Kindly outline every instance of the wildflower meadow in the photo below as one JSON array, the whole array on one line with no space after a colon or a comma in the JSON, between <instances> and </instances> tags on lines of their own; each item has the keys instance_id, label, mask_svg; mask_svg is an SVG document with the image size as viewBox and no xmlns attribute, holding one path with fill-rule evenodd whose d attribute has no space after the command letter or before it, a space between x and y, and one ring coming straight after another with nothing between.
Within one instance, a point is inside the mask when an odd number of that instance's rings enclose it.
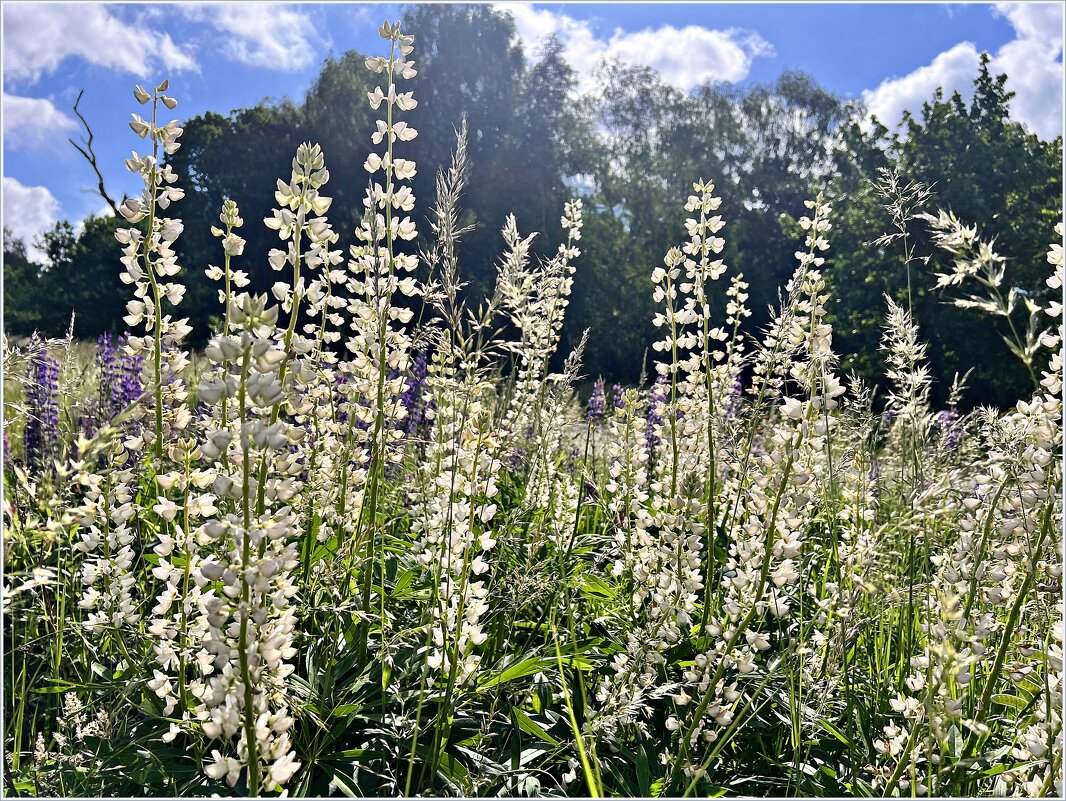
<instances>
[{"instance_id":1,"label":"wildflower meadow","mask_svg":"<svg viewBox=\"0 0 1066 801\"><path fill-rule=\"evenodd\" d=\"M275 203L265 219L251 219L230 199L214 211L215 259L205 269L218 305L204 348L190 346L183 275L206 266L178 263L184 178L172 166L183 135L169 81L133 90L129 168L144 188L122 201L114 251L128 297L123 336L4 339L3 650L4 794L13 796L994 796L1054 796L1063 794L1062 305L1013 292L1002 278L1009 257L971 221L932 207L932 191L887 171L870 175L895 223L875 246L895 251L909 286L927 285L969 314L974 329L1007 323L1006 342L1032 379L1031 394L1009 408L967 407L964 375L934 407L925 333L906 299L883 297L879 313L887 394L842 369L827 308L831 289L824 275L840 225L828 196L813 192L797 225L793 271L759 336L748 335L749 279L728 264L715 175L704 175L669 213L677 239L643 279L655 308L644 381L616 386L584 373L582 332L563 338L588 205L579 198L557 197L558 249L543 257L514 215L506 219L490 292L469 295L459 245L472 226L463 209L472 133L459 121L433 197L414 197L415 95L417 32L386 21L378 54L366 59L375 124L361 179L362 213L347 251L331 219L330 153L310 141L296 147L288 174L256 178ZM263 225L277 238L267 260L277 277L269 293L250 292L244 235ZM1063 281L1062 223L1047 246L1046 285L1059 293ZM935 275L911 254L919 234L944 254L948 271Z\"/></svg>"}]
</instances>

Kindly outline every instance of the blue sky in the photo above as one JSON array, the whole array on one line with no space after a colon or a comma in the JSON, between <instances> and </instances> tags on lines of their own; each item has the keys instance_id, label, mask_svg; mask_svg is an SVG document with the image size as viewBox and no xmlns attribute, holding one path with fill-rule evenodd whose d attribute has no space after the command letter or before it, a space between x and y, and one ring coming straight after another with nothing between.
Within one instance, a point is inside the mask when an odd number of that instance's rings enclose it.
<instances>
[{"instance_id":1,"label":"blue sky","mask_svg":"<svg viewBox=\"0 0 1066 801\"><path fill-rule=\"evenodd\" d=\"M80 89L86 89L80 108L96 133L95 147L110 191L116 195L138 188L121 163L138 141L124 123L135 106L130 92L134 84L171 79L171 91L180 101L176 117L253 105L265 98L302 98L327 54L351 49L378 52L377 24L400 13L398 4L194 3L128 4L5 2L3 8L3 223L27 240L59 218L77 221L103 208L90 168L65 140L82 135L70 109ZM559 37L585 88L604 57L653 66L669 81L685 90L707 79L745 83L771 81L784 69L802 69L841 96L862 98L885 122L894 123L905 108L918 108L937 86L966 91L975 75L980 51L990 52L995 68L1008 73L1016 93L1013 114L1048 139L1062 132L1063 50L1063 3L1019 3L776 4L496 3L513 15L528 56L536 57L538 43L550 32Z\"/></svg>"}]
</instances>

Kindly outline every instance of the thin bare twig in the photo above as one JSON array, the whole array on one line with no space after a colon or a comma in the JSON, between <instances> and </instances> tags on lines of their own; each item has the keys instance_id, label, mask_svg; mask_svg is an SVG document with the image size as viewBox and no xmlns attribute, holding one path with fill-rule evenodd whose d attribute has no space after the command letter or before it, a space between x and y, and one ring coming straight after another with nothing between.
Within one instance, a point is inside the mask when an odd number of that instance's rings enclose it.
<instances>
[{"instance_id":1,"label":"thin bare twig","mask_svg":"<svg viewBox=\"0 0 1066 801\"><path fill-rule=\"evenodd\" d=\"M73 106L73 111L79 119L87 132L87 138L83 139L84 148L72 139L67 139L89 163L98 178L98 193L105 200L116 216L118 216L118 206L106 190L103 176L97 164L97 158L92 146L94 136L87 121L78 108L84 92L82 88Z\"/></svg>"}]
</instances>

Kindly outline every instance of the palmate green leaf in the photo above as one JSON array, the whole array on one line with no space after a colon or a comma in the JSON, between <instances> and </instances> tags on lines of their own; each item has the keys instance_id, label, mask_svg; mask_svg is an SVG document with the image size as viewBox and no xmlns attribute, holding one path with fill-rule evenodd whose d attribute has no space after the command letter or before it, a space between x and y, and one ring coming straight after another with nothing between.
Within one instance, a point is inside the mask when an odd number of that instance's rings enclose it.
<instances>
[{"instance_id":1,"label":"palmate green leaf","mask_svg":"<svg viewBox=\"0 0 1066 801\"><path fill-rule=\"evenodd\" d=\"M405 571L398 576L389 595L390 599L397 600L401 600L410 596L405 590L412 585L422 571L412 568Z\"/></svg>"},{"instance_id":2,"label":"palmate green leaf","mask_svg":"<svg viewBox=\"0 0 1066 801\"><path fill-rule=\"evenodd\" d=\"M523 731L554 746L562 746L561 742L550 734L541 726L524 712L517 708L513 708L512 712L519 727Z\"/></svg>"},{"instance_id":3,"label":"palmate green leaf","mask_svg":"<svg viewBox=\"0 0 1066 801\"><path fill-rule=\"evenodd\" d=\"M595 598L612 599L616 597L618 590L617 586L610 584L601 577L588 573L583 573L580 579L579 590L587 597Z\"/></svg>"},{"instance_id":4,"label":"palmate green leaf","mask_svg":"<svg viewBox=\"0 0 1066 801\"><path fill-rule=\"evenodd\" d=\"M850 742L842 732L824 719L818 719L818 725L828 732L846 746L850 746Z\"/></svg>"},{"instance_id":5,"label":"palmate green leaf","mask_svg":"<svg viewBox=\"0 0 1066 801\"><path fill-rule=\"evenodd\" d=\"M1007 694L994 694L991 698L992 702L1011 707L1022 711L1028 707L1030 702L1020 697Z\"/></svg>"},{"instance_id":6,"label":"palmate green leaf","mask_svg":"<svg viewBox=\"0 0 1066 801\"><path fill-rule=\"evenodd\" d=\"M501 671L495 672L487 672L479 682L479 689L485 689L507 683L539 673L556 669L556 660L551 658L538 656L527 658ZM567 667L582 671L588 671L593 669L593 664L586 658L579 656L568 656L565 663Z\"/></svg>"},{"instance_id":7,"label":"palmate green leaf","mask_svg":"<svg viewBox=\"0 0 1066 801\"><path fill-rule=\"evenodd\" d=\"M323 543L319 543L312 552L310 558L311 566L328 557L332 556L336 553L339 543L339 538L335 535Z\"/></svg>"}]
</instances>

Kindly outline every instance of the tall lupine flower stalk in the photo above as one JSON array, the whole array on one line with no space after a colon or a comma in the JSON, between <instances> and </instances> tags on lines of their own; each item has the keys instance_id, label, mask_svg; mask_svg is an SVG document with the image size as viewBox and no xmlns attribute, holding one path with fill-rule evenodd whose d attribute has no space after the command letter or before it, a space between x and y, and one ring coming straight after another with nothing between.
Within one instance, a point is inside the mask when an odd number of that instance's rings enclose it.
<instances>
[{"instance_id":1,"label":"tall lupine flower stalk","mask_svg":"<svg viewBox=\"0 0 1066 801\"><path fill-rule=\"evenodd\" d=\"M205 592L200 568L211 550L197 527L219 514L216 501L224 505L230 501L206 491L218 477L213 468L215 425L228 430L226 403L221 410L221 424L212 419L211 409L219 394L229 397L226 390L236 388L236 379L217 368L209 369L200 377L198 404L207 414L196 421L195 434L209 438L201 446L191 437L172 444L167 450L173 469L156 474L156 482L162 493L170 493L175 499L162 494L154 508L164 522L153 550L158 561L151 574L164 585L157 595L147 629L154 639L152 647L156 664L149 686L163 702L165 714L176 717L181 723L173 723L165 739L172 740L182 731L192 731L191 718L195 702L190 689L210 662L201 647L207 628L200 610L205 598L211 597L211 587ZM242 253L244 241L231 232L242 223L235 204L226 201L220 220L228 227L225 233L213 226L212 231L218 237L225 236L225 273L210 265L206 271L210 279L225 278L224 290L219 292L219 300L227 304L223 327L229 328L233 285L247 285L247 277L230 271L230 256ZM203 469L196 463L207 455Z\"/></svg>"},{"instance_id":2,"label":"tall lupine flower stalk","mask_svg":"<svg viewBox=\"0 0 1066 801\"><path fill-rule=\"evenodd\" d=\"M340 262L328 246L338 239L323 215L332 201L319 191L329 178L319 146L306 143L297 148L290 182L279 181L275 196L280 206L264 223L288 243L287 251L272 250L269 263L277 270L291 268L291 280L276 282L271 290L281 306L270 306L266 297L231 291L247 282L231 268L230 257L242 254L244 241L232 231L242 223L236 205L225 203L220 218L227 228L214 230L223 241L225 267L210 277L226 279L219 297L228 303L224 327L205 350L215 368L205 373L200 385L200 401L219 410L209 415L199 453L208 462L213 494L201 497L201 508L217 496L231 513L208 521L198 531L197 544L207 546L209 554L194 562L195 589L187 590L200 614L191 624L202 647L195 655L200 673L190 684L192 715L209 738L237 738L235 756L216 749L207 775L234 785L245 768L249 792L272 791L286 783L299 768L288 732L292 725L285 679L290 674L296 616L287 600L298 591L295 576L302 552L306 559L313 540L305 531L302 516L292 505L311 469L306 430L322 409L332 409L332 382L321 380L308 355L318 356L324 327L311 325L312 340L296 333L306 282L300 271ZM330 480L315 481L309 498L311 511L330 505ZM279 310L289 313L286 328L278 327ZM330 430L336 453L336 426ZM281 419L284 405L292 419Z\"/></svg>"},{"instance_id":3,"label":"tall lupine flower stalk","mask_svg":"<svg viewBox=\"0 0 1066 801\"><path fill-rule=\"evenodd\" d=\"M286 245L285 250L272 249L267 258L274 271L291 270L291 278L274 282L270 291L288 317L286 326L278 332L277 345L285 355L278 367L277 378L286 397L271 409L268 425L279 425L283 407L293 416L292 423L305 427L311 420L321 438L322 453L338 454L341 449L333 399L333 387L336 374L324 343L335 339L326 325L334 315L330 286L346 275L333 269L342 261L341 253L330 248L339 238L324 215L333 201L321 191L330 178L320 145L302 142L294 156L289 181L277 180L275 198L278 205L264 222ZM313 482L314 507L320 510L335 508L334 476L330 474ZM263 515L269 506L265 495L273 454L264 452L259 459L256 514ZM299 320L305 298L309 299L307 310L312 319L299 334ZM302 459L306 467L311 467L312 455L291 453L291 459ZM306 536L303 550L309 556L312 537ZM324 458L313 466L319 467L326 461L331 471L335 463Z\"/></svg>"},{"instance_id":4,"label":"tall lupine flower stalk","mask_svg":"<svg viewBox=\"0 0 1066 801\"><path fill-rule=\"evenodd\" d=\"M711 258L724 250L724 240L715 235L725 225L720 216L712 215L722 201L713 195L713 185L699 180L684 207L700 216L685 221L690 240L681 248L672 248L652 275L654 300L664 308L652 319L655 326L666 330L652 348L670 357L655 364L669 394L656 404L654 436L661 446L650 483L649 520L636 528L636 549L632 556L634 624L628 636L627 652L616 657L613 674L599 687L598 700L619 699L601 725L613 727L612 717L624 723L636 722L636 714L656 683L656 676L664 662L662 653L678 641L697 610L709 566L704 566L701 552L713 552L713 543L703 542L715 531L716 457L715 432L715 363L724 356L713 345L729 338L724 330L712 327L710 318L709 283L721 277L726 268L723 260Z\"/></svg>"},{"instance_id":5,"label":"tall lupine flower stalk","mask_svg":"<svg viewBox=\"0 0 1066 801\"><path fill-rule=\"evenodd\" d=\"M608 421L609 438L607 448L608 480L605 486L605 503L614 534L610 572L620 579L625 595L623 628L628 629L642 618L641 605L648 597L643 589L652 581L649 573L656 540L655 522L650 511L649 463L653 445L647 439L644 420L640 414L638 392L631 390L625 396L623 408L615 412ZM653 620L648 626L625 633L625 651L614 656L611 672L597 688L596 698L599 705L590 723L592 730L607 735L615 734L621 726L645 730L650 701L665 694L668 688L659 688L659 670L663 662L662 652L669 643L669 636L661 633ZM656 586L656 596L662 591Z\"/></svg>"},{"instance_id":6,"label":"tall lupine flower stalk","mask_svg":"<svg viewBox=\"0 0 1066 801\"><path fill-rule=\"evenodd\" d=\"M323 282L331 284L329 271L342 260L340 253L329 249L340 237L332 229L325 216L333 201L320 191L330 177L320 145L304 142L298 148L292 162L292 172L288 183L278 179L275 199L279 206L263 222L268 228L277 232L280 240L286 243L286 250L272 249L267 257L272 269L279 272L287 268L291 270L291 281L279 280L272 285L271 292L289 318L278 342L286 354L278 368L278 379L285 388L288 374L308 367L311 355L317 355L321 349L314 335L325 336L325 329L311 324L307 337L297 333L302 304L308 293L308 278L305 269L320 269L324 273L312 281L314 299L311 304L311 314L317 316L327 315L325 301L330 295L322 289ZM271 410L270 423L276 424L282 409L280 403ZM266 467L263 461L260 466L261 478Z\"/></svg>"},{"instance_id":7,"label":"tall lupine flower stalk","mask_svg":"<svg viewBox=\"0 0 1066 801\"><path fill-rule=\"evenodd\" d=\"M249 285L249 279L245 271L233 269L231 263L233 257L242 255L246 241L234 232L243 226L244 222L237 204L231 200L225 200L218 219L224 227L211 226L211 234L221 240L223 248L223 268L211 265L204 270L208 278L214 281L222 281L223 285L218 291L219 303L223 305L225 314L221 333L228 334L232 326L230 313L234 289L241 289Z\"/></svg>"},{"instance_id":8,"label":"tall lupine flower stalk","mask_svg":"<svg viewBox=\"0 0 1066 801\"><path fill-rule=\"evenodd\" d=\"M659 436L664 419L668 392L668 381L665 375L659 374L648 393L648 398L646 414L645 439L649 452L653 456L662 441Z\"/></svg>"},{"instance_id":9,"label":"tall lupine flower stalk","mask_svg":"<svg viewBox=\"0 0 1066 801\"><path fill-rule=\"evenodd\" d=\"M173 111L178 101L164 94L170 84L166 80L150 93L138 86L133 95L141 105L151 104L151 118L148 122L135 113L129 127L141 138L152 142L152 154L141 156L135 150L126 162L127 169L140 175L145 184L139 198L127 198L118 210L130 224L145 222L145 227L119 229L115 236L123 246L121 281L133 285L135 299L128 302L125 320L129 326L145 325L146 337L129 336L125 352L134 358L143 353L152 354L152 417L145 417L141 408L136 410L145 424L136 435L129 435L124 444L134 454L143 445L151 448L155 502L150 507L157 525L157 541L153 548L160 559L151 576L162 583L147 632L158 640L152 645L159 668L148 685L163 702L166 715L184 701L188 631L186 623L193 603L189 597L180 597L179 586L187 586L195 561L196 546L188 528L196 508L190 498L189 464L196 447L194 437L187 437L192 416L186 405L187 393L182 374L188 364L188 355L179 346L190 330L186 319L175 320L165 312L163 304L179 305L186 288L176 281L166 281L180 273L174 244L183 229L182 221L162 216L172 203L184 197L184 191L174 185L178 177L169 164L161 165L162 156L177 152L182 129L175 120L160 126L157 121L160 104ZM166 670L177 667L178 685L175 691ZM146 519L146 509L133 507L131 517ZM116 497L129 497L130 487L115 487ZM179 608L175 618L166 617L176 601ZM181 493L180 505L170 495ZM209 502L205 511L214 511Z\"/></svg>"},{"instance_id":10,"label":"tall lupine flower stalk","mask_svg":"<svg viewBox=\"0 0 1066 801\"><path fill-rule=\"evenodd\" d=\"M449 733L454 717L453 710L463 688L473 681L481 660L478 650L488 637L480 618L489 610L488 575L492 567L490 557L497 540L493 521L497 510L497 478L502 464L497 456L501 448L492 426L492 385L480 380L468 360L460 360L450 346L435 352L424 384L433 406L425 450L413 489L408 495L411 511L411 531L416 538L413 549L414 562L430 574L433 594L422 615L427 634L423 648L425 667L419 693L404 794L410 791L426 693L444 694L435 719L432 764Z\"/></svg>"},{"instance_id":11,"label":"tall lupine flower stalk","mask_svg":"<svg viewBox=\"0 0 1066 801\"><path fill-rule=\"evenodd\" d=\"M541 392L550 359L557 347L573 281L574 261L581 253L576 244L581 239L582 219L582 201L578 199L566 203L560 223L568 235L565 243L561 244L555 256L539 265L530 269L528 251L533 238L520 239L513 216L509 216L503 233L510 252L507 269L501 272L499 289L502 293L504 309L513 324L521 332L521 340L516 345L516 378L504 421L505 428L520 435L528 431L533 434L541 423L543 398Z\"/></svg>"},{"instance_id":12,"label":"tall lupine flower stalk","mask_svg":"<svg viewBox=\"0 0 1066 801\"><path fill-rule=\"evenodd\" d=\"M743 385L741 378L741 372L746 361L744 340L739 331L744 319L751 317L751 311L747 306L749 285L741 272L731 278L730 285L726 292L727 299L725 324L729 332L726 348L725 360L719 372L721 390L716 398L719 413L735 415L742 399Z\"/></svg>"},{"instance_id":13,"label":"tall lupine flower stalk","mask_svg":"<svg viewBox=\"0 0 1066 801\"><path fill-rule=\"evenodd\" d=\"M232 332L232 310L234 306L234 290L246 287L250 282L246 272L232 268L232 258L243 254L245 240L236 234L235 230L243 226L244 222L236 202L228 200L223 203L219 218L224 227L211 226L211 234L222 241L223 249L223 268L209 264L205 271L206 276L213 281L222 281L222 286L218 291L219 303L223 305L224 313L221 334L228 335ZM213 388L227 385L227 378L223 371L206 372L201 378L201 385L208 385L210 394ZM226 429L231 421L228 393L223 393L221 400L220 417L220 429ZM228 381L229 386L235 381L231 376Z\"/></svg>"},{"instance_id":14,"label":"tall lupine flower stalk","mask_svg":"<svg viewBox=\"0 0 1066 801\"><path fill-rule=\"evenodd\" d=\"M179 282L163 280L176 276L180 271L174 244L183 229L182 221L161 216L173 203L184 197L184 190L174 186L177 176L169 165L161 165L161 154L174 154L180 147L178 140L184 130L174 121L159 126L157 119L160 104L171 110L177 107L177 101L164 94L170 83L166 80L150 93L138 86L134 94L139 104L151 104L151 119L147 121L135 113L129 127L141 138L151 141L151 155L139 155L135 150L125 163L128 170L141 176L145 185L138 197L127 198L119 207L120 214L131 224L146 222L146 231L136 228L118 229L115 237L124 245L120 280L133 286L135 299L128 302L125 322L131 326L144 325L149 336L129 338L127 349L130 354L152 353L152 385L154 424L144 435L154 441L153 455L160 470L164 456L164 444L172 435L177 436L188 424L191 415L182 407L186 392L179 376L188 363L186 354L176 347L190 330L186 320L174 320L164 312L163 302L178 306L186 289ZM169 409L170 420L164 419Z\"/></svg>"},{"instance_id":15,"label":"tall lupine flower stalk","mask_svg":"<svg viewBox=\"0 0 1066 801\"><path fill-rule=\"evenodd\" d=\"M298 591L292 578L299 563L299 518L288 504L298 492L300 466L290 446L302 439L302 432L277 418L277 408L285 399L280 368L286 360L285 333L277 329L278 306L268 306L267 297L241 294L233 299L229 317L233 332L215 336L205 353L227 379L210 379L199 387L202 401L214 407L226 395L234 402L234 425L209 432L198 454L208 462L213 494L225 500L235 511L206 521L195 530L195 542L209 552L194 564L198 615L194 623L198 675L189 684L193 716L208 738L237 738L235 756L215 749L206 774L234 786L244 769L250 795L278 789L299 769L288 730L293 725L285 680L294 668L286 661L296 654L292 642L297 617L288 600ZM256 464L267 464L267 481L260 482ZM208 495L200 500L200 512L214 511L203 508Z\"/></svg>"},{"instance_id":16,"label":"tall lupine flower stalk","mask_svg":"<svg viewBox=\"0 0 1066 801\"><path fill-rule=\"evenodd\" d=\"M780 406L780 422L773 426L760 454L753 454L750 439L728 494L736 500L729 512L728 528L733 538L720 580L722 600L703 628L711 646L697 657L674 696L677 713L668 719L667 728L679 734L676 752L668 754L670 769L666 785L671 788L683 775L689 777L689 792L739 723L734 704L745 694L740 681L759 675L759 654L771 648L771 635L755 628L759 616L786 617L791 610L790 589L801 578L796 561L800 554L808 510L813 500L807 487L820 465L814 463L819 444L804 444L808 438L823 436L827 428L825 417L842 390L832 373L831 329L824 323L824 283L817 269L825 260L819 253L826 250L830 208L819 199L806 203L815 216L801 219L807 251L797 251L799 265L788 287L789 295L777 319L778 338L770 355L762 353L763 376L780 376L779 387L784 387L787 374L802 388L804 398L784 397ZM698 763L690 755L700 742L717 744ZM782 365L777 361L785 348L793 358ZM751 689L743 709L751 709L755 691Z\"/></svg>"},{"instance_id":17,"label":"tall lupine flower stalk","mask_svg":"<svg viewBox=\"0 0 1066 801\"><path fill-rule=\"evenodd\" d=\"M645 435L645 422L640 413L640 398L637 391L630 390L621 394L621 406L616 399L613 415L608 418L607 460L608 480L604 487L606 505L614 533L614 559L610 566L610 574L623 579L631 615L633 611L634 571L636 554L634 544L643 540L651 523L647 508L649 498L648 481L648 468L651 447Z\"/></svg>"},{"instance_id":18,"label":"tall lupine flower stalk","mask_svg":"<svg viewBox=\"0 0 1066 801\"><path fill-rule=\"evenodd\" d=\"M402 457L403 432L389 422L402 419L405 412L400 400L404 387L403 373L407 370L411 340L404 327L413 316L410 308L393 303L396 295L414 297L421 291L413 275L419 259L415 254L401 252L400 247L417 237L417 225L407 213L414 209L415 197L406 182L415 177L416 163L396 155L396 145L415 139L418 131L396 116L417 106L413 93L397 91L397 82L415 77L414 61L406 59L413 50L413 37L402 33L399 23L385 23L378 32L389 44L389 56L367 58L366 68L385 77L385 89L379 86L369 93L370 108L385 114L377 122L372 144L385 147L383 153L372 152L363 166L373 178L363 200L364 214L355 235L361 244L350 248L348 291L352 333L346 343L353 356L342 368L348 376L349 399L347 441L354 451L345 463L338 514L355 516L357 523L353 546L361 554L362 603L366 612L370 610L374 568L379 554L377 546L377 514L386 461L398 462ZM357 467L349 473L348 463L354 460ZM364 432L358 423L369 424ZM384 183L376 182L379 172Z\"/></svg>"},{"instance_id":19,"label":"tall lupine flower stalk","mask_svg":"<svg viewBox=\"0 0 1066 801\"><path fill-rule=\"evenodd\" d=\"M428 361L425 352L419 352L415 356L411 366L410 374L406 380L406 387L401 396L401 402L405 410L405 417L399 424L408 437L424 434L432 415L431 402L427 398L426 384L428 375Z\"/></svg>"},{"instance_id":20,"label":"tall lupine flower stalk","mask_svg":"<svg viewBox=\"0 0 1066 801\"><path fill-rule=\"evenodd\" d=\"M605 412L606 406L605 384L602 378L598 378L594 384L593 389L588 401L586 411L586 419L590 422L598 423L602 420Z\"/></svg>"},{"instance_id":21,"label":"tall lupine flower stalk","mask_svg":"<svg viewBox=\"0 0 1066 801\"><path fill-rule=\"evenodd\" d=\"M437 360L427 380L435 400L433 428L418 489L413 495L412 531L418 536L415 561L431 570L440 602L439 616L431 624L431 649L427 660L431 670L439 670L449 693L471 679L479 660L473 649L487 638L477 621L488 608L484 575L489 569L487 557L495 544L491 523L496 511L496 479L501 463L490 455L497 449L489 424L491 413L486 401L487 384L456 382L454 369Z\"/></svg>"},{"instance_id":22,"label":"tall lupine flower stalk","mask_svg":"<svg viewBox=\"0 0 1066 801\"><path fill-rule=\"evenodd\" d=\"M684 457L678 448L693 435L710 463L705 475L709 494L713 494L714 472L714 431L711 412L713 397L711 382L712 366L721 353L716 351L712 343L726 340L727 336L722 329L711 327L708 283L719 279L726 270L724 261L710 257L722 253L725 241L716 235L725 224L719 215L708 216L721 205L721 199L713 195L714 185L700 180L692 185L696 193L688 198L684 209L690 213L699 211L699 218L688 218L685 224L691 239L682 247L670 249L665 258L665 267L657 268L652 274L654 302L663 304L664 311L656 313L652 323L657 327L666 329L664 336L653 344L653 350L670 355L668 360L656 363L657 372L668 377L670 385L669 403L672 410L666 422L669 432L669 494L676 491Z\"/></svg>"},{"instance_id":23,"label":"tall lupine flower stalk","mask_svg":"<svg viewBox=\"0 0 1066 801\"><path fill-rule=\"evenodd\" d=\"M34 471L41 472L51 468L59 453L59 430L58 397L59 366L57 361L51 358L42 344L35 346L31 345L30 368L25 390L26 398L26 419L23 436L24 455L27 463Z\"/></svg>"},{"instance_id":24,"label":"tall lupine flower stalk","mask_svg":"<svg viewBox=\"0 0 1066 801\"><path fill-rule=\"evenodd\" d=\"M573 401L573 385L577 379L587 335L587 330L575 349L568 355L561 373L546 375L543 384L543 394L538 403L540 423L534 427L530 440L532 455L523 501L524 508L542 513L543 524L537 528L529 548L529 554L535 552L544 541L551 545L551 552L564 559L574 543L581 488L574 474L574 468L561 465L558 457L563 451L564 426L567 408ZM575 450L570 457L571 466L577 454ZM587 427L587 436L591 435L591 427Z\"/></svg>"},{"instance_id":25,"label":"tall lupine flower stalk","mask_svg":"<svg viewBox=\"0 0 1066 801\"><path fill-rule=\"evenodd\" d=\"M337 310L347 303L333 292L333 286L348 281L341 251L333 248L339 238L324 215L333 201L321 191L330 178L320 146L306 142L297 148L288 182L278 179L274 198L278 205L264 222L287 246L272 249L267 258L274 271L291 270L291 279L275 281L271 291L288 317L286 327L278 332L278 345L286 355L278 368L278 378L287 397L270 411L269 425L278 425L283 406L290 416L289 423L305 431L305 439L286 456L286 463L293 465L290 475L298 475L304 483L305 519L323 518L316 537L306 530L301 545L304 579L310 574L312 548L335 533L342 535L343 483L337 480L345 459L345 429L349 413L346 393L338 390L347 380L338 369L336 355L328 346L339 340L343 319ZM260 459L260 495L256 512L262 514L267 508L261 489L266 485L269 454ZM338 593L342 588L332 582L324 582ZM309 320L300 328L301 313Z\"/></svg>"},{"instance_id":26,"label":"tall lupine flower stalk","mask_svg":"<svg viewBox=\"0 0 1066 801\"><path fill-rule=\"evenodd\" d=\"M130 354L127 350L129 336L124 334L116 339L108 332L98 338L95 353L95 365L98 377L98 385L88 433L95 434L102 430L142 396L144 352ZM134 426L126 425L125 430L133 431Z\"/></svg>"},{"instance_id":27,"label":"tall lupine flower stalk","mask_svg":"<svg viewBox=\"0 0 1066 801\"><path fill-rule=\"evenodd\" d=\"M809 270L816 270L824 264L824 258L818 254L829 247L823 235L832 229L827 216L832 209L819 198L814 201L805 201L806 207L814 212L813 217L803 217L799 222L806 234L805 240L808 250L794 253L799 265L786 285L787 299L781 308L775 311L756 351L753 366L753 381L748 390L758 405L769 404L783 395L793 362L800 354L805 338L803 326L799 319L798 305L803 297L799 290Z\"/></svg>"}]
</instances>

